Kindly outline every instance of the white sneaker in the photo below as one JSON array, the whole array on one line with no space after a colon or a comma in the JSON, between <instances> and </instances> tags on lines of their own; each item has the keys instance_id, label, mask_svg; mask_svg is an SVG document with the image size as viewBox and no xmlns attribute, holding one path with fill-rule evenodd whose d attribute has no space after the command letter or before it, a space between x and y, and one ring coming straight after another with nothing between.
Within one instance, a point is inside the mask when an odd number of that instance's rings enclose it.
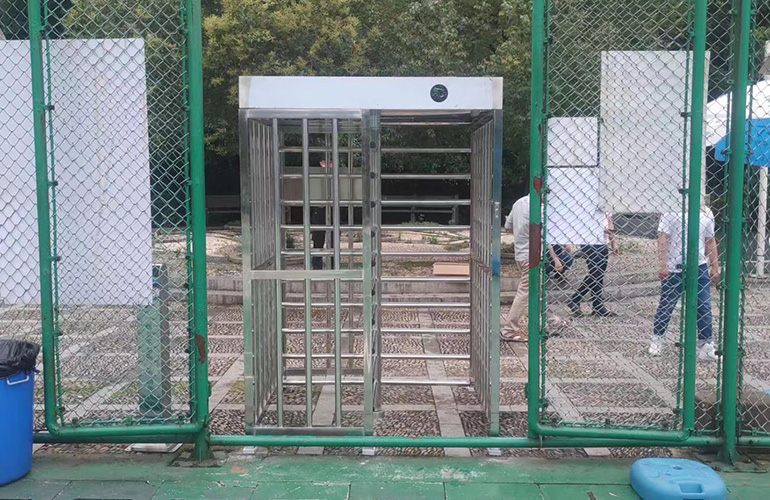
<instances>
[{"instance_id":1,"label":"white sneaker","mask_svg":"<svg viewBox=\"0 0 770 500\"><path fill-rule=\"evenodd\" d=\"M718 360L718 356L713 342L705 343L698 348L698 359L700 360L716 362Z\"/></svg>"},{"instance_id":2,"label":"white sneaker","mask_svg":"<svg viewBox=\"0 0 770 500\"><path fill-rule=\"evenodd\" d=\"M650 355L654 356L658 356L662 355L664 349L665 339L664 337L654 335L653 337L648 351Z\"/></svg>"}]
</instances>

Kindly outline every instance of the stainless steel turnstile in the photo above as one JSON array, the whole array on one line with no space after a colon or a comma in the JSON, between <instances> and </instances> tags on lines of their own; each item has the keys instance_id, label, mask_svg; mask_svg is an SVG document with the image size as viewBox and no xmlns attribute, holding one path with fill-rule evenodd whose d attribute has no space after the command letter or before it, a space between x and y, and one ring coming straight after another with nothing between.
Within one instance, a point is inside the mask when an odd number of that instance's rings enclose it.
<instances>
[{"instance_id":1,"label":"stainless steel turnstile","mask_svg":"<svg viewBox=\"0 0 770 500\"><path fill-rule=\"evenodd\" d=\"M491 436L499 431L499 365L500 199L502 123L502 81L495 78L387 78L241 77L240 112L244 304L246 414L247 433L373 434L382 406L382 385L473 385L487 415ZM382 251L383 231L437 231L470 231L471 246L468 252L446 252L457 258L461 254L471 262L469 278L385 276L382 263L389 258L428 258L417 251ZM469 174L452 174L452 178L470 183L471 199L416 200L412 199L382 199L382 180L405 179L428 181L447 177L440 174L382 174L380 161L383 154L418 155L425 153L469 155ZM469 328L427 330L383 328L382 311L407 308L470 309ZM467 129L471 146L434 148L381 147L382 129L392 127L451 127ZM468 354L383 353L382 336L414 333L471 335ZM382 208L423 206L470 206L469 225L382 225ZM383 360L469 360L471 378L464 380L383 377ZM467 281L469 298L468 302L402 301L382 292L403 282ZM363 387L361 418L345 418L344 403ZM333 391L333 398L319 397L322 391Z\"/></svg>"}]
</instances>

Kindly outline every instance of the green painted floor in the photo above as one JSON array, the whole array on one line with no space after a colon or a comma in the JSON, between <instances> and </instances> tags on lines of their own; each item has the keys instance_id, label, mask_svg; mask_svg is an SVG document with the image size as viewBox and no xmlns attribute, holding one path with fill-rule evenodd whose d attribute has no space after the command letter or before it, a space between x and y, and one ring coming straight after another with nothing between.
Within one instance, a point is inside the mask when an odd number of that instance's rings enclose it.
<instances>
[{"instance_id":1,"label":"green painted floor","mask_svg":"<svg viewBox=\"0 0 770 500\"><path fill-rule=\"evenodd\" d=\"M639 498L628 485L628 471L633 460L604 459L556 460L518 458L495 459L389 458L304 457L300 456L250 457L231 455L217 466L195 467L167 456L139 455L93 455L83 456L49 455L35 458L33 472L27 477L11 485L0 487L0 500L22 499L31 500L149 500L196 499L219 500L241 499L264 500L500 500L619 500ZM743 472L721 471L733 500L764 500L770 497L770 461L755 458L751 467L742 467Z\"/></svg>"}]
</instances>

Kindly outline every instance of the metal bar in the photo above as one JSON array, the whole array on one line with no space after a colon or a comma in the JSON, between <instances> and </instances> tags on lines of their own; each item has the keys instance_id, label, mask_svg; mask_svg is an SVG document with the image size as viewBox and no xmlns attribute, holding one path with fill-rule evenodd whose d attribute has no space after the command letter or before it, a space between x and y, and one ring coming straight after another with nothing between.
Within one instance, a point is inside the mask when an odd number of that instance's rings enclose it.
<instances>
[{"instance_id":1,"label":"metal bar","mask_svg":"<svg viewBox=\"0 0 770 500\"><path fill-rule=\"evenodd\" d=\"M468 308L472 305L466 302L462 303L440 302L436 303L404 302L383 302L380 307L387 308L419 308L442 309L464 309Z\"/></svg>"},{"instance_id":2,"label":"metal bar","mask_svg":"<svg viewBox=\"0 0 770 500\"><path fill-rule=\"evenodd\" d=\"M699 258L701 185L703 134L703 110L705 98L706 24L706 0L695 0L694 36L693 45L693 79L691 109L690 158L689 178L687 195L688 199L687 249L685 265L685 292L686 302L684 306L685 328L684 339L683 428L685 432L693 430L695 426L695 406L697 350L698 317Z\"/></svg>"},{"instance_id":3,"label":"metal bar","mask_svg":"<svg viewBox=\"0 0 770 500\"><path fill-rule=\"evenodd\" d=\"M722 384L722 433L724 440L720 458L728 463L733 463L737 460L738 407L739 345L741 313L742 233L743 227L744 172L746 156L745 134L746 126L746 96L749 79L750 42L752 15L752 0L739 0L738 5L738 16L736 20L734 41L735 47L733 74L732 109L730 131L730 154L728 170L728 190L725 285ZM699 4L706 0L699 0Z\"/></svg>"},{"instance_id":4,"label":"metal bar","mask_svg":"<svg viewBox=\"0 0 770 500\"><path fill-rule=\"evenodd\" d=\"M387 334L434 334L438 335L463 334L469 334L471 329L450 329L422 328L382 328L380 333ZM306 330L302 329L284 328L282 333L291 334L304 334ZM348 333L359 334L363 333L363 329L343 329L341 333ZM314 329L313 331L317 333L328 333L325 329Z\"/></svg>"},{"instance_id":5,"label":"metal bar","mask_svg":"<svg viewBox=\"0 0 770 500\"><path fill-rule=\"evenodd\" d=\"M302 118L302 146L303 182L303 215L304 249L305 253L304 260L304 267L308 273L311 269L311 258L310 254L311 240L311 234L309 164L309 145L308 118ZM306 420L308 428L313 426L312 411L312 363L311 359L312 351L312 314L311 297L312 291L310 278L305 278L305 300L302 306L305 312L305 351L306 359L305 364L306 378L305 382L306 396Z\"/></svg>"},{"instance_id":6,"label":"metal bar","mask_svg":"<svg viewBox=\"0 0 770 500\"><path fill-rule=\"evenodd\" d=\"M392 199L388 200L387 199L380 202L384 207L397 206L403 206L405 205L418 207L423 206L433 207L434 206L470 206L472 200L468 199L458 199L436 200L396 200Z\"/></svg>"},{"instance_id":7,"label":"metal bar","mask_svg":"<svg viewBox=\"0 0 770 500\"><path fill-rule=\"evenodd\" d=\"M407 127L412 126L419 127L426 126L424 127L447 126L469 126L473 125L473 122L466 121L464 122L454 122L450 121L444 122L433 122L429 121L415 122L405 121L401 122L391 121L382 121L382 127Z\"/></svg>"},{"instance_id":8,"label":"metal bar","mask_svg":"<svg viewBox=\"0 0 770 500\"><path fill-rule=\"evenodd\" d=\"M470 225L446 225L424 226L388 225L382 225L382 231L441 231L448 232L465 231L470 230ZM303 231L305 228L301 225L296 225L284 224L281 228L285 230L296 231ZM347 225L339 227L341 231L361 231L363 226L350 226ZM315 230L330 230L334 228L329 225L312 225L308 228Z\"/></svg>"},{"instance_id":9,"label":"metal bar","mask_svg":"<svg viewBox=\"0 0 770 500\"><path fill-rule=\"evenodd\" d=\"M382 282L407 282L414 283L437 282L463 282L465 283L470 282L470 277L460 276L439 276L417 277L410 277L406 276L402 277L398 276L381 277Z\"/></svg>"},{"instance_id":10,"label":"metal bar","mask_svg":"<svg viewBox=\"0 0 770 500\"><path fill-rule=\"evenodd\" d=\"M178 434L131 436L111 436L113 435L95 437L82 435L66 436L56 435L46 432L35 433L33 437L33 442L37 444L72 443L176 443L194 443L196 434Z\"/></svg>"},{"instance_id":11,"label":"metal bar","mask_svg":"<svg viewBox=\"0 0 770 500\"><path fill-rule=\"evenodd\" d=\"M194 354L195 366L195 399L193 407L193 418L203 425L209 422L209 405L210 387L208 377L208 340L206 247L206 207L204 151L203 85L202 68L202 12L200 0L192 0L188 3L187 24L187 49L189 110L190 184L192 219L193 268L192 274L195 350ZM209 427L205 425L196 439L194 457L200 461L210 457L210 448L208 442Z\"/></svg>"},{"instance_id":12,"label":"metal bar","mask_svg":"<svg viewBox=\"0 0 770 500\"><path fill-rule=\"evenodd\" d=\"M236 446L339 447L409 447L432 448L575 448L650 446L649 441L628 439L574 438L549 438L537 439L518 437L423 437L417 438L382 436L322 437L310 435L300 436L261 436L239 435L216 435L211 437L211 444L215 446ZM693 436L683 441L666 443L666 446L687 447L718 447L722 441L718 438L699 436Z\"/></svg>"},{"instance_id":13,"label":"metal bar","mask_svg":"<svg viewBox=\"0 0 770 500\"><path fill-rule=\"evenodd\" d=\"M334 250L317 250L311 248L310 251L312 256L330 256L334 255ZM305 253L304 250L296 250L294 251L282 251L280 255L287 256L304 256ZM362 255L362 251L358 250L356 251L341 251L341 255L346 256L357 256Z\"/></svg>"},{"instance_id":14,"label":"metal bar","mask_svg":"<svg viewBox=\"0 0 770 500\"><path fill-rule=\"evenodd\" d=\"M533 266L532 258L540 245L540 229L542 221L540 191L543 172L543 127L545 36L545 0L533 0L531 60L530 147L530 178L529 182L530 202L530 267L529 272L530 282L528 306L529 313L528 318L528 381L527 386L529 437L534 438L538 436L539 414L541 405L540 392L540 338L541 321L539 312L540 298L540 273L539 266Z\"/></svg>"},{"instance_id":15,"label":"metal bar","mask_svg":"<svg viewBox=\"0 0 770 500\"><path fill-rule=\"evenodd\" d=\"M251 430L251 434L257 436L286 436L301 435L310 433L317 437L329 437L333 436L337 437L348 436L363 436L363 430L359 427L339 427L318 426L314 427L286 427L282 428L276 427L256 427Z\"/></svg>"},{"instance_id":16,"label":"metal bar","mask_svg":"<svg viewBox=\"0 0 770 500\"><path fill-rule=\"evenodd\" d=\"M381 200L380 203L384 206L392 207L409 206L414 206L418 207L425 206L429 207L460 206L469 206L472 200L458 199L420 200L406 200ZM282 200L280 205L294 207L303 206L304 202L301 200ZM326 206L333 205L334 200L314 200L310 202L310 206ZM360 206L362 202L359 200L340 200L345 203Z\"/></svg>"},{"instance_id":17,"label":"metal bar","mask_svg":"<svg viewBox=\"0 0 770 500\"><path fill-rule=\"evenodd\" d=\"M340 273L340 260L341 256L340 247L340 233L339 228L341 224L340 218L339 159L339 139L338 120L333 118L332 127L332 162L333 176L332 195L334 203L333 208L333 226L334 268L335 272ZM335 369L335 419L337 428L342 426L341 416L342 412L341 362L342 358L341 346L342 342L341 335L341 280L337 277L334 281L334 302L335 306L334 317L334 347ZM363 271L357 271L357 279L363 279Z\"/></svg>"},{"instance_id":18,"label":"metal bar","mask_svg":"<svg viewBox=\"0 0 770 500\"><path fill-rule=\"evenodd\" d=\"M362 270L338 270L325 270L321 271L307 270L253 270L248 273L251 280L279 280L288 281L311 280L341 279L354 280L362 280ZM306 249L306 255L311 254Z\"/></svg>"},{"instance_id":19,"label":"metal bar","mask_svg":"<svg viewBox=\"0 0 770 500\"><path fill-rule=\"evenodd\" d=\"M467 154L471 152L471 148L430 148L388 147L379 150L384 154ZM279 152L286 153L298 153L303 152L303 148L297 147L283 147ZM330 148L326 147L309 147L309 153L316 153L331 152ZM339 152L361 152L361 148L353 148L346 147L339 148Z\"/></svg>"},{"instance_id":20,"label":"metal bar","mask_svg":"<svg viewBox=\"0 0 770 500\"><path fill-rule=\"evenodd\" d=\"M435 181L448 180L471 180L471 174L381 174L381 180L431 180ZM281 179L301 179L304 177L300 174L285 173L281 175ZM339 178L350 179L362 178L361 174L341 173ZM311 173L309 178L330 178L333 174L315 173Z\"/></svg>"},{"instance_id":21,"label":"metal bar","mask_svg":"<svg viewBox=\"0 0 770 500\"><path fill-rule=\"evenodd\" d=\"M273 161L274 177L275 215L274 228L275 246L278 254L283 248L284 240L281 228L283 216L283 210L277 201L281 199L281 185L280 178L282 167L281 156L279 152L280 144L280 134L278 121L275 117L272 121L273 137ZM276 360L276 395L277 421L278 427L283 427L284 423L283 412L283 380L284 364L282 355L284 350L284 341L282 332L283 322L283 311L282 307L276 307ZM283 283L278 279L275 283L275 295L276 305L283 302ZM280 273L283 265L281 255L275 255L275 271Z\"/></svg>"},{"instance_id":22,"label":"metal bar","mask_svg":"<svg viewBox=\"0 0 770 500\"><path fill-rule=\"evenodd\" d=\"M56 344L54 328L53 275L52 271L53 257L51 253L51 236L47 141L46 130L46 113L43 66L42 32L40 2L28 1L28 17L30 41L31 73L35 158L36 196L41 313L45 415L46 426L50 428L57 425L56 378Z\"/></svg>"},{"instance_id":23,"label":"metal bar","mask_svg":"<svg viewBox=\"0 0 770 500\"><path fill-rule=\"evenodd\" d=\"M362 321L363 325L364 379L364 431L368 436L374 433L373 408L372 365L371 353L372 347L372 324L373 304L371 290L373 281L371 261L373 248L372 225L372 184L369 179L372 172L372 156L379 153L369 146L373 143L373 124L379 118L370 111L364 111L360 144L364 145L362 153L362 172L364 181L362 183L362 198L364 202L362 210L363 269L364 273Z\"/></svg>"},{"instance_id":24,"label":"metal bar","mask_svg":"<svg viewBox=\"0 0 770 500\"><path fill-rule=\"evenodd\" d=\"M436 354L383 354L380 356L384 359L405 359L428 360L468 360L470 355ZM347 354L341 354L341 359L363 359L363 354ZM330 359L336 356L333 354L322 353L324 354L314 354L312 359ZM305 355L301 354L284 354L284 359L303 359Z\"/></svg>"},{"instance_id":25,"label":"metal bar","mask_svg":"<svg viewBox=\"0 0 770 500\"><path fill-rule=\"evenodd\" d=\"M471 252L467 251L434 252L408 251L386 251L382 253L383 257L396 257L419 256L430 256L434 257L438 255L442 257L469 257Z\"/></svg>"},{"instance_id":26,"label":"metal bar","mask_svg":"<svg viewBox=\"0 0 770 500\"><path fill-rule=\"evenodd\" d=\"M382 174L381 177L384 180L471 180L471 174Z\"/></svg>"},{"instance_id":27,"label":"metal bar","mask_svg":"<svg viewBox=\"0 0 770 500\"><path fill-rule=\"evenodd\" d=\"M252 166L252 136L251 131L254 124L248 120L244 111L239 110L239 121L240 160L241 214L242 272L244 277L251 271L253 259L253 239L251 227L253 221L252 198L252 191L254 170ZM248 429L256 422L257 395L255 365L255 353L254 336L252 282L244 281L242 286L243 296L244 369L245 406L254 410L245 414L245 424Z\"/></svg>"},{"instance_id":28,"label":"metal bar","mask_svg":"<svg viewBox=\"0 0 770 500\"><path fill-rule=\"evenodd\" d=\"M503 110L494 110L493 138L492 177L491 208L492 212L490 269L491 273L491 287L489 301L491 305L489 335L491 366L489 371L491 396L490 401L490 433L494 436L498 435L500 426L499 417L500 395L500 324L501 318L500 309L501 283L501 229L502 170L503 130Z\"/></svg>"},{"instance_id":29,"label":"metal bar","mask_svg":"<svg viewBox=\"0 0 770 500\"><path fill-rule=\"evenodd\" d=\"M300 180L304 178L303 174L284 173L281 175L281 179L295 179ZM328 179L333 177L333 174L319 173L311 173L310 176L311 179ZM341 178L348 179L352 179L361 178L361 174L346 174L340 173L339 176ZM343 201L349 201L348 199Z\"/></svg>"},{"instance_id":30,"label":"metal bar","mask_svg":"<svg viewBox=\"0 0 770 500\"><path fill-rule=\"evenodd\" d=\"M449 302L443 303L397 302L383 302L380 307L387 308L417 308L450 309L462 309L470 307L470 303L451 303ZM281 306L289 308L297 308L304 307L311 304L309 295L306 295L307 303L299 302L283 302ZM312 303L312 307L332 307L336 304L329 302ZM365 304L357 303L347 303L342 303L342 307L365 307Z\"/></svg>"},{"instance_id":31,"label":"metal bar","mask_svg":"<svg viewBox=\"0 0 770 500\"><path fill-rule=\"evenodd\" d=\"M378 384L385 385L431 386L466 386L471 385L469 379L410 379L406 378L402 379L397 379L381 379ZM365 385L365 378L359 378L355 379L351 378L342 380L342 385ZM288 378L284 380L284 385L303 385L307 382L305 378ZM312 384L319 385L332 385L336 383L335 380L323 379L315 379Z\"/></svg>"}]
</instances>

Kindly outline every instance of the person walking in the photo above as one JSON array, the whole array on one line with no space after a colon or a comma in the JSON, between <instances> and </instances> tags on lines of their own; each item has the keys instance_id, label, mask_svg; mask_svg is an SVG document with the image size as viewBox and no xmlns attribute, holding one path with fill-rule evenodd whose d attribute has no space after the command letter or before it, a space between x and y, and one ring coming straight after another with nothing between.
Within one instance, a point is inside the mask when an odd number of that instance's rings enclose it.
<instances>
[{"instance_id":1,"label":"person walking","mask_svg":"<svg viewBox=\"0 0 770 500\"><path fill-rule=\"evenodd\" d=\"M660 356L665 348L665 334L673 312L683 293L683 256L687 246L683 244L683 231L687 226L687 217L680 212L662 214L658 230L658 256L660 265L659 274L661 281L661 295L659 304L654 317L652 338L649 349L649 355ZM701 208L699 224L698 271L697 318L698 338L698 359L716 362L718 358L713 340L713 316L711 306L711 283L718 284L720 280L720 272L717 243L715 237L715 224L713 212L705 205Z\"/></svg>"},{"instance_id":2,"label":"person walking","mask_svg":"<svg viewBox=\"0 0 770 500\"><path fill-rule=\"evenodd\" d=\"M514 256L516 264L521 274L515 297L508 313L503 323L501 331L501 339L505 341L518 342L527 342L527 334L522 324L522 320L527 318L528 310L529 284L529 253L530 195L521 198L515 202L504 224L504 229L508 232L512 232L514 237ZM560 272L564 269L563 264L549 244L548 253L555 271ZM569 324L560 318L554 316L548 319L548 323L551 327L560 328Z\"/></svg>"},{"instance_id":3,"label":"person walking","mask_svg":"<svg viewBox=\"0 0 770 500\"><path fill-rule=\"evenodd\" d=\"M581 245L581 252L586 260L588 271L581 284L568 301L568 306L573 316L578 317L582 316L581 302L586 295L591 294L593 315L601 317L613 317L618 315L606 308L603 298L605 275L608 264L610 252L614 254L618 253L618 248L615 236L615 230L611 214L605 214L604 235L605 243L597 245Z\"/></svg>"}]
</instances>

